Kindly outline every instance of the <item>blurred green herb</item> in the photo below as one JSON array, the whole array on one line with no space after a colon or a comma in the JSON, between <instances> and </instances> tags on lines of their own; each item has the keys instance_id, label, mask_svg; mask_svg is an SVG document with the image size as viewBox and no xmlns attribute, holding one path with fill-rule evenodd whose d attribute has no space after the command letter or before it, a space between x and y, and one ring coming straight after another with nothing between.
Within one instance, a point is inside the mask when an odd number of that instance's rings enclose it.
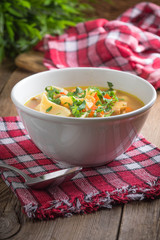
<instances>
[{"instance_id":1,"label":"blurred green herb","mask_svg":"<svg viewBox=\"0 0 160 240\"><path fill-rule=\"evenodd\" d=\"M79 22L87 20L84 14L84 11L91 9L90 4L82 3L78 0L6 0L0 0L0 63L6 57L13 58L20 53L26 51L35 46L38 41L41 40L44 35L48 33L54 35L58 34L62 34L65 29L69 26L73 26Z\"/></svg>"},{"instance_id":2,"label":"blurred green herb","mask_svg":"<svg viewBox=\"0 0 160 240\"><path fill-rule=\"evenodd\" d=\"M52 110L52 106L50 106L50 107L46 109L46 113L47 113Z\"/></svg>"}]
</instances>

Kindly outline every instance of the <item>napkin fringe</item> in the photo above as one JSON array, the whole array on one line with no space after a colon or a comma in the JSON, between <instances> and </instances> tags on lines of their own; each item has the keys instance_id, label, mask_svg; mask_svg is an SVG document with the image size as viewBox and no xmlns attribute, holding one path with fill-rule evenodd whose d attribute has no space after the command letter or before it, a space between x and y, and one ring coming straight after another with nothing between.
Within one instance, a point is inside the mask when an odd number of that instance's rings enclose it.
<instances>
[{"instance_id":1,"label":"napkin fringe","mask_svg":"<svg viewBox=\"0 0 160 240\"><path fill-rule=\"evenodd\" d=\"M160 183L158 181L148 182L148 188L145 186L129 186L118 189L110 193L107 191L100 194L96 194L87 195L83 197L74 198L69 200L65 199L60 201L56 200L48 202L42 207L40 207L31 203L24 205L23 210L29 218L35 218L40 220L44 220L53 219L57 217L69 217L77 213L81 214L85 214L89 213L94 212L102 208L106 208L111 209L114 205L127 203L131 201L140 201L146 199L155 199L160 195L160 191L159 187Z\"/></svg>"}]
</instances>

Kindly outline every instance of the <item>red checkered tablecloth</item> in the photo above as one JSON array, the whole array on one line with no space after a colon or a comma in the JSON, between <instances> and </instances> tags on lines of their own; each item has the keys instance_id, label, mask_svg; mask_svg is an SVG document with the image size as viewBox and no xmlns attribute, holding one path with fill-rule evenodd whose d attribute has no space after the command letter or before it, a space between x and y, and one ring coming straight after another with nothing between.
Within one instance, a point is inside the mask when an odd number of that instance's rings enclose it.
<instances>
[{"instance_id":1,"label":"red checkered tablecloth","mask_svg":"<svg viewBox=\"0 0 160 240\"><path fill-rule=\"evenodd\" d=\"M153 199L160 195L160 150L155 146L146 140L143 136L139 135L133 145L123 154L107 165L91 168L85 168L72 179L62 183L58 186L50 186L43 190L34 190L26 186L20 176L9 170L1 169L1 176L2 178L15 194L21 203L23 212L29 217L43 219L50 219L62 216L69 216L73 214L84 213L89 213L97 210L101 208L111 208L114 204L126 203L134 200ZM3 118L0 118L0 163L5 163L13 166L23 171L31 177L39 176L56 170L61 169L61 165L48 158L37 148L30 138L22 123L18 117L7 117Z\"/></svg>"},{"instance_id":2,"label":"red checkered tablecloth","mask_svg":"<svg viewBox=\"0 0 160 240\"><path fill-rule=\"evenodd\" d=\"M142 2L129 9L120 16L116 20L110 21L106 19L98 19L77 24L76 27L69 28L62 36L56 36L46 35L42 41L37 45L35 49L45 51L44 64L48 69L72 67L99 67L108 68L125 71L139 76L150 82L156 89L160 87L160 10L160 6L147 2Z\"/></svg>"}]
</instances>

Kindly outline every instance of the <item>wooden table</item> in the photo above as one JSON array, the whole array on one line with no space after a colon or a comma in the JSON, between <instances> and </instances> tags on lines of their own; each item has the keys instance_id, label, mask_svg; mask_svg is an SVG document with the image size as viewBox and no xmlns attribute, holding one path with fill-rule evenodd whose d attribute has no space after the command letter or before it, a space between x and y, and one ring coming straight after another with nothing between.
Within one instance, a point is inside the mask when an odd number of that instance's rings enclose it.
<instances>
[{"instance_id":1,"label":"wooden table","mask_svg":"<svg viewBox=\"0 0 160 240\"><path fill-rule=\"evenodd\" d=\"M0 239L21 240L67 240L143 240L156 240L160 239L160 199L148 201L134 202L127 204L116 206L109 210L110 209L101 210L91 214L85 215L75 215L69 218L58 218L54 220L46 221L34 221L26 217L21 211L20 203L11 191L0 178ZM11 62L5 62L0 68L0 116L10 116L17 115L16 110L10 98L10 93L13 86L20 80L32 74L32 73L15 67ZM152 109L144 127L141 132L145 137L148 140L160 148L160 92L157 90L158 96L157 101Z\"/></svg>"}]
</instances>

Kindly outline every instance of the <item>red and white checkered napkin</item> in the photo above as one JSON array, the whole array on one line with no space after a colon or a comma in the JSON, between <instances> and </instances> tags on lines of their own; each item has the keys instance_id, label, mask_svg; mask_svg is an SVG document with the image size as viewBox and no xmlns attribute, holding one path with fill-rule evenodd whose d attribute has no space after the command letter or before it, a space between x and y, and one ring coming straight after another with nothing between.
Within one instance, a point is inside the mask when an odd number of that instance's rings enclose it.
<instances>
[{"instance_id":1,"label":"red and white checkered napkin","mask_svg":"<svg viewBox=\"0 0 160 240\"><path fill-rule=\"evenodd\" d=\"M123 13L120 17L113 21L109 21L105 19L99 19L78 24L76 27L69 28L64 35L54 37L50 35L46 35L42 41L37 45L35 49L44 51L45 53L44 64L48 69L72 67L99 67L108 68L125 71L139 76L149 81L156 89L160 87L160 10L160 6L150 3L143 2L139 4Z\"/></svg>"},{"instance_id":2,"label":"red and white checkered napkin","mask_svg":"<svg viewBox=\"0 0 160 240\"><path fill-rule=\"evenodd\" d=\"M141 136L138 137L132 146L122 155L107 165L93 168L85 168L80 172L71 180L64 182L60 185L55 187L51 186L44 190L33 190L25 186L21 177L8 170L1 170L1 176L6 183L15 194L20 201L24 212L30 217L44 219L54 218L60 216L69 216L75 213L89 213L97 210L101 208L111 208L114 204L124 203L135 200L154 199L160 195L160 182L159 178L160 174L160 150ZM6 117L4 118L0 118L0 162L10 164L17 168L22 170L27 174L33 177L41 175L61 168L59 165L48 158L34 145L20 121L19 117Z\"/></svg>"}]
</instances>

